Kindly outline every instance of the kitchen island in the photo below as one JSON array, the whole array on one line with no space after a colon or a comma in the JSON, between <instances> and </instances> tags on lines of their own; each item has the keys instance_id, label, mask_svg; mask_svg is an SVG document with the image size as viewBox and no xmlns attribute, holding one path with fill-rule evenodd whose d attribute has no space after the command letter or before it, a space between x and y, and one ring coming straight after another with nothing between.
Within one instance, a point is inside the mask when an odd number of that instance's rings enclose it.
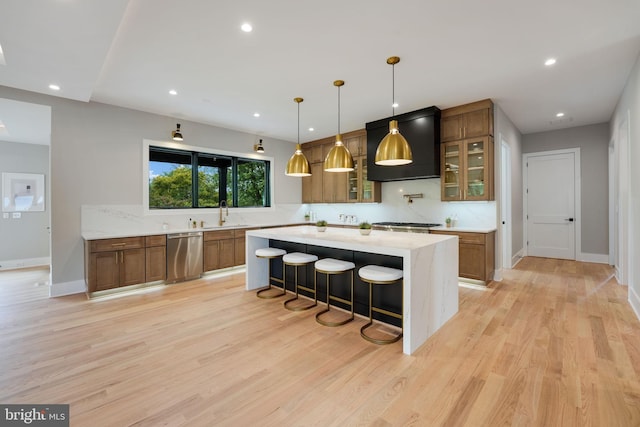
<instances>
[{"instance_id":1,"label":"kitchen island","mask_svg":"<svg viewBox=\"0 0 640 427\"><path fill-rule=\"evenodd\" d=\"M246 231L246 290L254 290L263 287L268 281L268 263L255 257L256 249L270 247L270 241L288 242L316 247L330 248L357 253L385 255L401 259L404 281L402 296L403 316L403 352L410 355L458 311L458 239L454 236L404 233L374 230L367 236L360 235L358 229L336 228L330 227L324 232L318 232L315 226L297 226Z\"/></svg>"}]
</instances>

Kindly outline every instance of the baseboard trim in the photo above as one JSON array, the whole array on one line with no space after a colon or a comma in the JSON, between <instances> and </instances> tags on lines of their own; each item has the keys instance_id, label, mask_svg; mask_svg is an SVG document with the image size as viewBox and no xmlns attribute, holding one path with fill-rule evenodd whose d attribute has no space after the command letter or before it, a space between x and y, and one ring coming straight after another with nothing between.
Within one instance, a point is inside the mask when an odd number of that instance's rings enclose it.
<instances>
[{"instance_id":1,"label":"baseboard trim","mask_svg":"<svg viewBox=\"0 0 640 427\"><path fill-rule=\"evenodd\" d=\"M76 281L60 283L53 283L50 288L50 297L57 297L74 294L85 293L87 289L84 280L76 280Z\"/></svg>"},{"instance_id":2,"label":"baseboard trim","mask_svg":"<svg viewBox=\"0 0 640 427\"><path fill-rule=\"evenodd\" d=\"M628 288L628 300L635 314L639 321L640 319L640 297L630 285Z\"/></svg>"},{"instance_id":3,"label":"baseboard trim","mask_svg":"<svg viewBox=\"0 0 640 427\"><path fill-rule=\"evenodd\" d=\"M14 260L10 260L0 261L0 271L4 270L8 270L20 268L25 268L50 265L50 257L39 257L41 258L22 259Z\"/></svg>"},{"instance_id":4,"label":"baseboard trim","mask_svg":"<svg viewBox=\"0 0 640 427\"><path fill-rule=\"evenodd\" d=\"M524 249L520 249L512 258L511 260L511 264L510 268L512 268L514 267L523 259L524 255Z\"/></svg>"},{"instance_id":5,"label":"baseboard trim","mask_svg":"<svg viewBox=\"0 0 640 427\"><path fill-rule=\"evenodd\" d=\"M587 262L605 264L609 264L609 255L607 254L596 254L584 253L580 253L577 260L583 262Z\"/></svg>"}]
</instances>

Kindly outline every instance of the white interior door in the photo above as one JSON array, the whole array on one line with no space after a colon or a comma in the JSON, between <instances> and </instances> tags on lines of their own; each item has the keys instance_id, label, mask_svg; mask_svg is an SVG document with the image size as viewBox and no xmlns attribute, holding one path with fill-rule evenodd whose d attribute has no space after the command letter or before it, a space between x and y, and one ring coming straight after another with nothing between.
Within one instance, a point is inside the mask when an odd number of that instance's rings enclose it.
<instances>
[{"instance_id":1,"label":"white interior door","mask_svg":"<svg viewBox=\"0 0 640 427\"><path fill-rule=\"evenodd\" d=\"M525 161L526 206L527 250L528 255L533 256L576 260L576 157L575 152L569 151L531 154L527 155Z\"/></svg>"}]
</instances>

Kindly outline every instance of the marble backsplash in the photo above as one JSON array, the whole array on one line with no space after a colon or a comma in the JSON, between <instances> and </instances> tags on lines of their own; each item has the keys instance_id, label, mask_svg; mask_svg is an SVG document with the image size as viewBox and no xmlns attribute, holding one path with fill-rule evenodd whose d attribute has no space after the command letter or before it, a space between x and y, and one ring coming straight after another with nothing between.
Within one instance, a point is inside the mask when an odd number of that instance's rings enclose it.
<instances>
[{"instance_id":1,"label":"marble backsplash","mask_svg":"<svg viewBox=\"0 0 640 427\"><path fill-rule=\"evenodd\" d=\"M265 209L241 208L230 208L224 225L267 225L303 222L305 213L312 212L315 219L323 219L331 223L348 222L339 218L350 218L354 224L362 221L377 222L384 221L423 222L444 224L445 218L451 216L457 218L456 227L495 228L497 223L496 202L441 202L440 197L440 179L427 179L382 183L382 203L306 204L279 204L274 207ZM81 209L81 233L123 233L175 231L183 231L188 229L189 220L197 222L198 228L203 220L206 228L218 225L219 209L167 211L149 213L144 211L143 205L84 205ZM409 204L407 194L421 194Z\"/></svg>"}]
</instances>

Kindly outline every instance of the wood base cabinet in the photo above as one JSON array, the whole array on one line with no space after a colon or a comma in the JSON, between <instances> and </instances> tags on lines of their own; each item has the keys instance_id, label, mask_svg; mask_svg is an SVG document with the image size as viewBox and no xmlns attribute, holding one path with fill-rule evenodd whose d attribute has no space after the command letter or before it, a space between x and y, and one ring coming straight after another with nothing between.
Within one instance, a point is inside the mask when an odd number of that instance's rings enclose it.
<instances>
[{"instance_id":1,"label":"wood base cabinet","mask_svg":"<svg viewBox=\"0 0 640 427\"><path fill-rule=\"evenodd\" d=\"M93 240L85 242L85 278L88 288L88 292L93 292L142 283L146 282L145 265L146 256L143 237L130 237L126 238Z\"/></svg>"},{"instance_id":2,"label":"wood base cabinet","mask_svg":"<svg viewBox=\"0 0 640 427\"><path fill-rule=\"evenodd\" d=\"M146 269L146 282L166 280L166 235L157 235L153 236L145 236L146 258L145 263Z\"/></svg>"},{"instance_id":3,"label":"wood base cabinet","mask_svg":"<svg viewBox=\"0 0 640 427\"><path fill-rule=\"evenodd\" d=\"M204 245L203 252L204 272L235 266L235 241L234 230L225 230L221 231L206 231L204 234Z\"/></svg>"},{"instance_id":4,"label":"wood base cabinet","mask_svg":"<svg viewBox=\"0 0 640 427\"><path fill-rule=\"evenodd\" d=\"M457 235L459 239L459 277L467 278L482 281L486 283L490 282L493 278L493 274L495 269L495 231L487 233L462 232L443 230L430 230L430 233L434 234Z\"/></svg>"}]
</instances>

